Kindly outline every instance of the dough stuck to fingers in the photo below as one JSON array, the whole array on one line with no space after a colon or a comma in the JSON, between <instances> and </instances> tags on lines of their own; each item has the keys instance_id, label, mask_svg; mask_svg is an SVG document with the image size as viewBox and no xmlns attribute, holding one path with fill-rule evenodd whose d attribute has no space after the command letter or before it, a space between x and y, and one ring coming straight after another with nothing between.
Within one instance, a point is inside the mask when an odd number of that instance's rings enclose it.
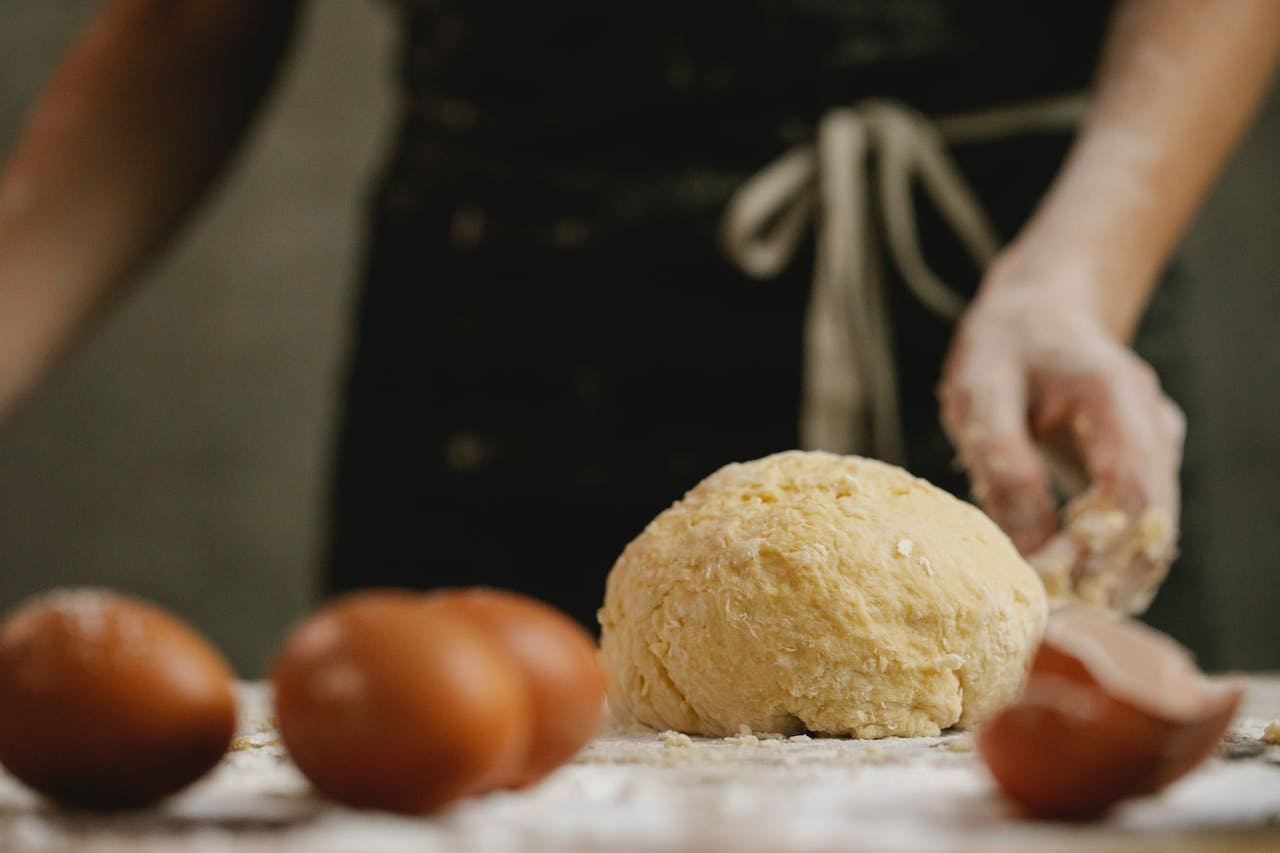
<instances>
[{"instance_id":1,"label":"dough stuck to fingers","mask_svg":"<svg viewBox=\"0 0 1280 853\"><path fill-rule=\"evenodd\" d=\"M1103 607L1127 614L1140 614L1149 607L1167 573L1176 551L1177 524L1168 512L1158 507L1147 507L1135 518L1107 501L1086 492L1065 507L1063 531L1029 559L1044 581L1051 603L1055 607L1077 602Z\"/></svg>"}]
</instances>

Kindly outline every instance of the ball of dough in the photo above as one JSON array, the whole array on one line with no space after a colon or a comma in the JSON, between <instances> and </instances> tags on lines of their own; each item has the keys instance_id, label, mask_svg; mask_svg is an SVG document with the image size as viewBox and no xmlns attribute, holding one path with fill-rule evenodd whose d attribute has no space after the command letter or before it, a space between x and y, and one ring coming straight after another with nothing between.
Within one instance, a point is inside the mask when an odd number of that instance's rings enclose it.
<instances>
[{"instance_id":1,"label":"ball of dough","mask_svg":"<svg viewBox=\"0 0 1280 853\"><path fill-rule=\"evenodd\" d=\"M1017 694L1047 616L1043 584L1003 533L981 511L897 467L861 457L795 451L723 467L655 519L625 550L610 573L601 612L602 651L613 712L655 728L724 737L740 730L880 737L938 735L942 729L979 722Z\"/></svg>"}]
</instances>

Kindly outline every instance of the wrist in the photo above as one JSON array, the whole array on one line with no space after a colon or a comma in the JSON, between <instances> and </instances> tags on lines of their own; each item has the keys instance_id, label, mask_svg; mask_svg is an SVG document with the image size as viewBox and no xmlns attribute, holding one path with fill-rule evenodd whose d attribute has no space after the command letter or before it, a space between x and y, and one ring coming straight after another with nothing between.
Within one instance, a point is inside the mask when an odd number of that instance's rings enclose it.
<instances>
[{"instance_id":1,"label":"wrist","mask_svg":"<svg viewBox=\"0 0 1280 853\"><path fill-rule=\"evenodd\" d=\"M1015 292L1037 303L1050 303L1058 310L1088 316L1118 341L1129 342L1145 308L1156 274L1144 268L1133 253L1107 250L1096 245L1086 246L1074 241L1028 231L1005 248L988 269L978 291L977 301L1010 298Z\"/></svg>"}]
</instances>

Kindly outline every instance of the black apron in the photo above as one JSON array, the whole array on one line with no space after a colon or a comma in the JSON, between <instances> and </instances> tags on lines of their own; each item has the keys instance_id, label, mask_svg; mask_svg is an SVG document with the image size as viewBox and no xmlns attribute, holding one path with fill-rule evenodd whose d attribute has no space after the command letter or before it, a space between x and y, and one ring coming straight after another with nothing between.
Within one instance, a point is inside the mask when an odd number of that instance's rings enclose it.
<instances>
[{"instance_id":1,"label":"black apron","mask_svg":"<svg viewBox=\"0 0 1280 853\"><path fill-rule=\"evenodd\" d=\"M927 114L941 114L1081 90L1089 84L1109 4L899 0L648 3L510 3L493 0L401 2L407 37L401 63L405 99L399 139L376 196L334 483L327 588L493 584L542 597L592 627L611 562L650 519L718 466L797 446L803 315L812 271L807 252L772 282L751 281L723 259L715 235L728 196L749 176L809 133L825 110L873 96L898 98ZM968 494L938 423L933 391L952 330L890 281L908 469L946 488ZM953 152L1004 238L1014 235L1054 176L1070 141L1064 134L973 145ZM919 224L930 265L954 288L972 293L978 273L924 203ZM1175 633L1204 649L1203 613L1179 613ZM1155 365L1167 379L1178 372L1168 359ZM1169 587L1191 573L1180 562Z\"/></svg>"}]
</instances>

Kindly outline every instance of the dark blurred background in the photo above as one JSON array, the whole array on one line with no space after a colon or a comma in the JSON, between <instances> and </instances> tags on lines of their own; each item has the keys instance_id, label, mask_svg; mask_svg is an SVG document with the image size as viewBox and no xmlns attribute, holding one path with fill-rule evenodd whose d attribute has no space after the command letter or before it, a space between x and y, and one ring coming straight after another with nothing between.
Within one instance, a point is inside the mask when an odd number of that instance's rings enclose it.
<instances>
[{"instance_id":1,"label":"dark blurred background","mask_svg":"<svg viewBox=\"0 0 1280 853\"><path fill-rule=\"evenodd\" d=\"M91 583L129 589L171 606L211 635L246 676L259 675L280 632L307 607L316 589L327 473L368 184L389 135L395 38L388 8L373 2L314 0L282 85L234 170L167 258L146 276L137 295L107 320L15 419L0 427L0 608L55 584ZM1186 240L1182 257L1194 280L1195 335L1185 343L1197 358L1200 416L1190 424L1208 448L1210 594L1205 602L1218 628L1215 668L1280 668L1280 401L1273 380L1280 371L1280 240L1280 93L1275 92ZM97 5L93 0L0 0L0 152L8 149L35 94L69 39Z\"/></svg>"}]
</instances>

